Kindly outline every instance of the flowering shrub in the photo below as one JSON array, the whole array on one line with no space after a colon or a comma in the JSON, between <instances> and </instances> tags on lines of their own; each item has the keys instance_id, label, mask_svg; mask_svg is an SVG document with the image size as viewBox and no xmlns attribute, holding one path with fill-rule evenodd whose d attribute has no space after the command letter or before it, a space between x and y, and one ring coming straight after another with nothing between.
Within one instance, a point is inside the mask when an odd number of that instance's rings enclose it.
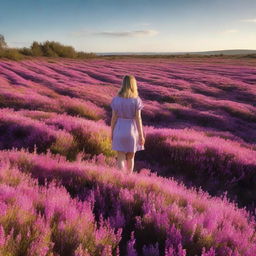
<instances>
[{"instance_id":1,"label":"flowering shrub","mask_svg":"<svg viewBox=\"0 0 256 256\"><path fill-rule=\"evenodd\" d=\"M0 246L0 255L58 256L62 255L83 256L93 255L182 256L254 256L256 250L255 233L256 135L256 102L254 60L232 59L160 59L95 59L85 61L70 59L51 61L36 59L17 62L4 60L0 62ZM136 154L135 169L138 173L127 176L116 169L116 152L112 151L110 136L111 98L116 94L122 79L128 72L135 75L140 93L145 105L142 116L146 137L145 150Z\"/></svg>"},{"instance_id":2,"label":"flowering shrub","mask_svg":"<svg viewBox=\"0 0 256 256\"><path fill-rule=\"evenodd\" d=\"M117 255L117 244L120 255L215 255L253 255L256 249L255 220L244 209L240 209L226 198L212 197L201 190L189 189L173 180L157 176L149 171L127 175L114 168L91 162L83 161L67 162L64 157L60 158L49 153L45 155L16 150L6 150L1 152L0 163L4 163L0 173L3 184L19 189L18 184L25 183L23 174L29 175L40 184L43 191L47 190L47 184L55 182L49 193L50 201L46 207L42 198L36 205L49 222L53 212L49 209L51 200L55 203L60 215L53 220L62 223L65 213L67 224L60 224L59 229L55 229L53 223L47 231L52 233L51 240L54 244L53 249L65 256L64 251L70 253L79 247L86 248L91 252L96 249L90 238L96 235L96 242L111 246L101 250L110 250L110 255ZM71 203L69 195L73 198L86 203L88 216L84 219L80 216L76 218L75 212L83 208L76 203ZM103 225L103 234L98 234L92 226L88 227L89 219L97 221L98 225ZM26 200L38 201L35 191L32 197L31 193ZM16 192L12 196L17 197L25 194ZM62 186L62 192L58 192L57 185ZM10 174L10 169L15 169L15 175ZM87 209L90 205L93 214ZM32 185L34 192L36 185ZM34 212L28 211L34 216ZM86 219L85 223L80 222Z\"/></svg>"}]
</instances>

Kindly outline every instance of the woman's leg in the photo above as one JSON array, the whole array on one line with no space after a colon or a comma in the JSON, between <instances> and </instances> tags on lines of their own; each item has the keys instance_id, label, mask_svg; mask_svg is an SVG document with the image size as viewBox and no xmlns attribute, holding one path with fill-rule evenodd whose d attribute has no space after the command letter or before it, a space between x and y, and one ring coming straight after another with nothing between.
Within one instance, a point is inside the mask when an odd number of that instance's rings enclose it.
<instances>
[{"instance_id":1,"label":"woman's leg","mask_svg":"<svg viewBox=\"0 0 256 256\"><path fill-rule=\"evenodd\" d=\"M126 157L125 152L118 151L117 159L118 161L118 168L123 171L125 171L126 165L125 167L126 161Z\"/></svg>"},{"instance_id":2,"label":"woman's leg","mask_svg":"<svg viewBox=\"0 0 256 256\"><path fill-rule=\"evenodd\" d=\"M134 168L134 161L135 153L131 152L127 152L126 155L127 167L127 171L128 173L132 173Z\"/></svg>"}]
</instances>

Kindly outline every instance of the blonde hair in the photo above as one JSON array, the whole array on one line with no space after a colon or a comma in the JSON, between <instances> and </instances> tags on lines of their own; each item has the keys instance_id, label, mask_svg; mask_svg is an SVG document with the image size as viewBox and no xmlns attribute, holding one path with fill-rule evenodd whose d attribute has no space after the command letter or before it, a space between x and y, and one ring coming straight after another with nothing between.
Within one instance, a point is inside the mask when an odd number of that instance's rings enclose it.
<instances>
[{"instance_id":1,"label":"blonde hair","mask_svg":"<svg viewBox=\"0 0 256 256\"><path fill-rule=\"evenodd\" d=\"M120 90L118 92L118 96L120 96L126 98L134 98L138 97L138 93L137 82L134 76L132 75L125 75L122 82L122 86Z\"/></svg>"}]
</instances>

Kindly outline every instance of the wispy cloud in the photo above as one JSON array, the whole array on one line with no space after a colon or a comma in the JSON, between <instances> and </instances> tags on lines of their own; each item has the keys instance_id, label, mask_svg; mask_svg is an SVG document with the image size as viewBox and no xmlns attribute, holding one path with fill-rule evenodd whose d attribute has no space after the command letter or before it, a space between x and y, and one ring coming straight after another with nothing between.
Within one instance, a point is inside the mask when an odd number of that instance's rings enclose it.
<instances>
[{"instance_id":1,"label":"wispy cloud","mask_svg":"<svg viewBox=\"0 0 256 256\"><path fill-rule=\"evenodd\" d=\"M90 32L87 30L80 30L82 31L77 31L72 33L72 35L77 36L84 36L90 34L98 36L102 36L119 37L138 37L153 36L159 33L158 31L154 30L142 30L124 31L104 31L94 32Z\"/></svg>"},{"instance_id":2,"label":"wispy cloud","mask_svg":"<svg viewBox=\"0 0 256 256\"><path fill-rule=\"evenodd\" d=\"M124 37L126 36L130 37L153 36L157 34L158 32L154 30L137 30L133 31L115 31L117 32L109 31L96 32L93 34L97 35L110 36L120 37Z\"/></svg>"},{"instance_id":3,"label":"wispy cloud","mask_svg":"<svg viewBox=\"0 0 256 256\"><path fill-rule=\"evenodd\" d=\"M239 20L242 22L255 23L256 23L256 18L251 18L253 19L245 19Z\"/></svg>"}]
</instances>

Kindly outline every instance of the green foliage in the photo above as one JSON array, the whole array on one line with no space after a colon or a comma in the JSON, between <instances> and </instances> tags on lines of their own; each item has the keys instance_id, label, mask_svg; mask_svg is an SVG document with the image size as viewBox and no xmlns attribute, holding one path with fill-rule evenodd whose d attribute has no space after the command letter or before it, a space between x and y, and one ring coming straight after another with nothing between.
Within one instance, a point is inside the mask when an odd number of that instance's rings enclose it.
<instances>
[{"instance_id":1,"label":"green foliage","mask_svg":"<svg viewBox=\"0 0 256 256\"><path fill-rule=\"evenodd\" d=\"M6 44L5 39L3 35L1 33L0 36L0 49L6 48L7 46L7 42Z\"/></svg>"},{"instance_id":2,"label":"green foliage","mask_svg":"<svg viewBox=\"0 0 256 256\"><path fill-rule=\"evenodd\" d=\"M30 49L31 49L32 56L43 56L42 46L37 42L35 40L32 44Z\"/></svg>"},{"instance_id":3,"label":"green foliage","mask_svg":"<svg viewBox=\"0 0 256 256\"><path fill-rule=\"evenodd\" d=\"M87 53L82 51L78 51L80 52L77 52L77 58L85 58L96 57L96 54L91 52L89 53Z\"/></svg>"},{"instance_id":4,"label":"green foliage","mask_svg":"<svg viewBox=\"0 0 256 256\"><path fill-rule=\"evenodd\" d=\"M57 137L55 143L51 145L50 150L52 153L57 154L63 155L67 157L67 159L71 160L72 161L76 159L76 155L77 155L79 151L77 149L78 145L77 144L74 140L72 136L69 137L64 135L62 136Z\"/></svg>"},{"instance_id":5,"label":"green foliage","mask_svg":"<svg viewBox=\"0 0 256 256\"><path fill-rule=\"evenodd\" d=\"M72 46L66 46L61 44L61 43L54 41L48 41L48 40L43 43L39 43L35 41L34 41L31 47L32 55L35 56L57 57L70 58L75 58L80 57L78 58L85 57L89 57L92 55L83 52L79 52L79 55Z\"/></svg>"},{"instance_id":6,"label":"green foliage","mask_svg":"<svg viewBox=\"0 0 256 256\"><path fill-rule=\"evenodd\" d=\"M76 52L76 50L71 46L67 46L55 41L50 41L48 40L42 43L36 42L38 41L33 41L32 46L31 44L30 48L25 47L21 48L8 48L3 35L0 34L0 58L5 58L14 60L18 60L23 59L24 56L33 56L38 57L42 56L47 57L52 57L73 58L77 58L82 59L96 57L96 53L87 53L82 51Z\"/></svg>"},{"instance_id":7,"label":"green foliage","mask_svg":"<svg viewBox=\"0 0 256 256\"><path fill-rule=\"evenodd\" d=\"M46 49L51 49L57 56L61 57L65 57L74 58L76 57L76 53L75 49L71 46L65 46L57 42L53 41L52 42L46 41L43 46L44 47L48 48Z\"/></svg>"},{"instance_id":8,"label":"green foliage","mask_svg":"<svg viewBox=\"0 0 256 256\"><path fill-rule=\"evenodd\" d=\"M79 152L83 151L92 155L98 155L102 153L104 155L108 157L115 156L115 152L111 149L111 141L108 135L104 131L100 131L93 133L89 133L85 134L81 129L77 129L72 131L72 135L74 136L74 139L77 144L77 152Z\"/></svg>"},{"instance_id":9,"label":"green foliage","mask_svg":"<svg viewBox=\"0 0 256 256\"><path fill-rule=\"evenodd\" d=\"M23 59L23 55L15 48L9 48L5 49L1 49L0 52L0 58L5 58L13 60L19 60Z\"/></svg>"},{"instance_id":10,"label":"green foliage","mask_svg":"<svg viewBox=\"0 0 256 256\"><path fill-rule=\"evenodd\" d=\"M24 47L20 49L19 52L19 53L27 56L31 56L32 54L32 52L30 48Z\"/></svg>"},{"instance_id":11,"label":"green foliage","mask_svg":"<svg viewBox=\"0 0 256 256\"><path fill-rule=\"evenodd\" d=\"M91 120L100 120L101 118L102 117L98 115L89 109L88 109L82 104L75 104L71 105L65 106L65 111L70 115L78 115L82 117L84 117Z\"/></svg>"}]
</instances>

